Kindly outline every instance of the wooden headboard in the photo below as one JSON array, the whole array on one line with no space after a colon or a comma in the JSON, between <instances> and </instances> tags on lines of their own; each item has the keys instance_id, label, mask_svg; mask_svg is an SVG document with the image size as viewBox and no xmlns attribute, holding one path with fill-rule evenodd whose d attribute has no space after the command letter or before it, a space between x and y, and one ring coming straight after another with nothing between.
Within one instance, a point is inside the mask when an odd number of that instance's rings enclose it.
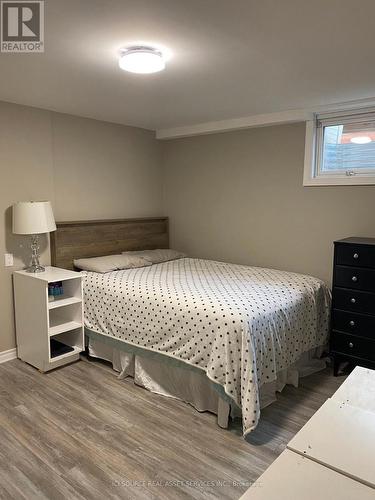
<instances>
[{"instance_id":1,"label":"wooden headboard","mask_svg":"<svg viewBox=\"0 0 375 500\"><path fill-rule=\"evenodd\" d=\"M107 220L60 222L56 222L57 230L51 234L51 260L53 266L68 269L74 269L73 259L75 259L122 253L122 251L169 248L169 226L167 216L158 218L117 219Z\"/></svg>"}]
</instances>

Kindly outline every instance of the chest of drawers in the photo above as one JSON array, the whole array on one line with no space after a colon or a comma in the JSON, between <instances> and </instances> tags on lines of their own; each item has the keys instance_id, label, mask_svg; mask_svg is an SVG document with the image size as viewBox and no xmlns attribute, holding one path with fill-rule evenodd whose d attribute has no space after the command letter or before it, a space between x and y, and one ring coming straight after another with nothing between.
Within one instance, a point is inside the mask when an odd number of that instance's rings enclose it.
<instances>
[{"instance_id":1,"label":"chest of drawers","mask_svg":"<svg viewBox=\"0 0 375 500\"><path fill-rule=\"evenodd\" d=\"M334 374L337 375L339 364L341 360L348 360L357 365L375 366L375 238L348 238L334 242L334 258L333 281L331 327L331 353L334 359Z\"/></svg>"}]
</instances>

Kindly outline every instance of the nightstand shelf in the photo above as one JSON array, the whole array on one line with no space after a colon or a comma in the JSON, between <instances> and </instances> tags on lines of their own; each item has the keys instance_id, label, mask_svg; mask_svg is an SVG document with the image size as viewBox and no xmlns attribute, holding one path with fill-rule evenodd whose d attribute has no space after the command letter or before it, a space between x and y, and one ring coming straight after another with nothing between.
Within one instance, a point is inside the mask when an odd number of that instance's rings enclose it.
<instances>
[{"instance_id":1,"label":"nightstand shelf","mask_svg":"<svg viewBox=\"0 0 375 500\"><path fill-rule=\"evenodd\" d=\"M69 358L73 355L78 355L79 357L79 353L83 350L79 349L81 348L75 347L74 346L73 351L72 351L62 355L51 358L50 362L52 366L55 362L57 362ZM54 366L51 367L54 368Z\"/></svg>"},{"instance_id":2,"label":"nightstand shelf","mask_svg":"<svg viewBox=\"0 0 375 500\"><path fill-rule=\"evenodd\" d=\"M80 303L82 302L82 299L77 297L70 297L62 296L58 298L57 299L56 297L54 301L49 301L48 306L49 310L58 308L73 304Z\"/></svg>"},{"instance_id":3,"label":"nightstand shelf","mask_svg":"<svg viewBox=\"0 0 375 500\"><path fill-rule=\"evenodd\" d=\"M82 277L79 273L47 266L46 272L34 274L20 271L14 273L14 287L16 318L17 352L19 358L45 372L79 359L79 353L84 350L83 311L82 288ZM56 298L52 301L48 301L48 283L62 282L64 295ZM60 355L53 355L51 346L59 346L58 342L62 343L62 352L65 346L71 350Z\"/></svg>"},{"instance_id":4,"label":"nightstand shelf","mask_svg":"<svg viewBox=\"0 0 375 500\"><path fill-rule=\"evenodd\" d=\"M52 337L79 328L83 325L75 321L64 321L64 322L53 324L53 325L49 327L49 337Z\"/></svg>"}]
</instances>

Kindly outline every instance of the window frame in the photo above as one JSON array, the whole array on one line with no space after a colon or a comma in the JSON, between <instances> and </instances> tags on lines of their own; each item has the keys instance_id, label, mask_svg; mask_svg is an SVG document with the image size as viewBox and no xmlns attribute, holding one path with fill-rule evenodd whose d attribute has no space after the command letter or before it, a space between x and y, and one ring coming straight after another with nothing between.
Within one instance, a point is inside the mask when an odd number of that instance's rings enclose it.
<instances>
[{"instance_id":1,"label":"window frame","mask_svg":"<svg viewBox=\"0 0 375 500\"><path fill-rule=\"evenodd\" d=\"M326 173L321 171L323 148L324 126L340 125L347 123L359 123L373 118L375 122L375 108L367 108L361 109L334 112L328 113L315 113L312 120L306 121L305 153L303 186L310 186L351 185L375 185L375 168L370 170L358 172L352 175L341 173L337 170L332 173Z\"/></svg>"}]
</instances>

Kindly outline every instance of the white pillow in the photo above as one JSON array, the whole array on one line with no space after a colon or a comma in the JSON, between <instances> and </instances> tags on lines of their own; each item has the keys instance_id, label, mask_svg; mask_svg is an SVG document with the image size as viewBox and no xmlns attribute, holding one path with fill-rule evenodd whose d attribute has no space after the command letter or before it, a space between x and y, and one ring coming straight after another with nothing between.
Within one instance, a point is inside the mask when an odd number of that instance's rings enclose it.
<instances>
[{"instance_id":1,"label":"white pillow","mask_svg":"<svg viewBox=\"0 0 375 500\"><path fill-rule=\"evenodd\" d=\"M74 261L74 266L78 269L100 273L105 273L116 270L138 268L152 265L151 262L136 255L124 255L120 254L118 255L111 255L99 257L78 259Z\"/></svg>"},{"instance_id":2,"label":"white pillow","mask_svg":"<svg viewBox=\"0 0 375 500\"><path fill-rule=\"evenodd\" d=\"M123 255L136 256L140 257L154 264L160 263L164 262L178 259L186 257L186 254L172 249L158 249L154 250L146 250L136 251L122 252Z\"/></svg>"}]
</instances>

